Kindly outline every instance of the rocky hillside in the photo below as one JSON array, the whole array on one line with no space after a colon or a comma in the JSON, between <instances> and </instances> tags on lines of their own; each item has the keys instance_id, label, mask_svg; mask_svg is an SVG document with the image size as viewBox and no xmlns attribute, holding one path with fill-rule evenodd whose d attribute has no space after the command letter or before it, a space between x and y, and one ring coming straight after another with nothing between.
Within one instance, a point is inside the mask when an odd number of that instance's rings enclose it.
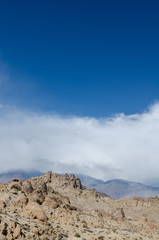
<instances>
[{"instance_id":1,"label":"rocky hillside","mask_svg":"<svg viewBox=\"0 0 159 240\"><path fill-rule=\"evenodd\" d=\"M39 177L35 177L25 180L13 179L11 183L0 184L0 240L26 239L45 240L66 239L71 240L76 239L80 239L84 240L88 239L95 240L110 239L114 240L127 239L159 239L159 198L154 198L144 199L140 198L113 200L106 195L97 193L95 189L90 190L83 186L80 180L73 175L66 174L62 176L51 172L49 172Z\"/></svg>"},{"instance_id":2,"label":"rocky hillside","mask_svg":"<svg viewBox=\"0 0 159 240\"><path fill-rule=\"evenodd\" d=\"M111 198L115 199L126 198L131 198L136 196L146 198L155 196L159 196L159 187L154 187L145 185L140 183L128 181L120 179L116 179L110 180L105 182L101 180L93 178L89 176L81 174L74 174L78 177L79 177L83 185L90 189L95 188L98 192L108 194ZM3 173L0 174L0 183L7 183L11 181L12 179L17 177L21 180L23 179L27 179L31 177L35 177L40 176L44 173L41 172L36 170L32 171L26 171L19 170L15 171L11 171Z\"/></svg>"}]
</instances>

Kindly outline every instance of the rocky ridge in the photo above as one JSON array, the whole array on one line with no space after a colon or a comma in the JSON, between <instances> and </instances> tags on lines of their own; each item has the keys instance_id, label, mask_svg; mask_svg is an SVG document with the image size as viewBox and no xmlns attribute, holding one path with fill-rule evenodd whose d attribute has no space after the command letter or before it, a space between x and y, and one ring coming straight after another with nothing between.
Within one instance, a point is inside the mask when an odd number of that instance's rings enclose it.
<instances>
[{"instance_id":1,"label":"rocky ridge","mask_svg":"<svg viewBox=\"0 0 159 240\"><path fill-rule=\"evenodd\" d=\"M85 240L86 239L97 240L108 239L112 240L119 239L130 239L134 240L139 239L159 239L159 197L145 199L139 198L113 200L106 195L98 193L95 189L90 190L81 185L81 181L72 174L70 176L66 174L62 176L51 172L49 172L39 177L34 177L27 180L13 179L11 183L0 184L0 240L29 239L43 240L68 239L68 240L79 239Z\"/></svg>"}]
</instances>

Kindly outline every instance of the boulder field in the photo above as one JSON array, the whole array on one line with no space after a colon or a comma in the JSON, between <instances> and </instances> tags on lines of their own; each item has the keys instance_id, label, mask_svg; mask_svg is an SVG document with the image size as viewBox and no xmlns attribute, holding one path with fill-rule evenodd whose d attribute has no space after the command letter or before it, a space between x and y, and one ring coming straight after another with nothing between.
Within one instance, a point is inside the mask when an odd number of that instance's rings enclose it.
<instances>
[{"instance_id":1,"label":"boulder field","mask_svg":"<svg viewBox=\"0 0 159 240\"><path fill-rule=\"evenodd\" d=\"M14 179L9 183L0 184L0 240L28 239L37 240L45 240L66 239L70 240L77 239L88 240L111 240L130 239L134 240L141 239L159 239L159 198L155 197L145 199L137 197L130 199L127 198L118 200L111 199L108 195L99 193L94 189L90 190L81 184L81 180L73 175L66 174L62 176L51 172L49 172L39 177L34 177L27 180Z\"/></svg>"}]
</instances>

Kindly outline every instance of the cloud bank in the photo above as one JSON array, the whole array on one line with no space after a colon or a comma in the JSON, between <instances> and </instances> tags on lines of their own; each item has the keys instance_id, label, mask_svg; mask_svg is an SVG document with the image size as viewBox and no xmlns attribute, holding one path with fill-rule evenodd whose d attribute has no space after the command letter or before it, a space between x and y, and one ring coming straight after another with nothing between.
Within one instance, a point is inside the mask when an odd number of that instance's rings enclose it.
<instances>
[{"instance_id":1,"label":"cloud bank","mask_svg":"<svg viewBox=\"0 0 159 240\"><path fill-rule=\"evenodd\" d=\"M43 171L51 170L55 172L70 172L86 174L100 179L107 180L111 178L123 178L131 180L142 181L147 178L158 178L159 160L159 102L148 108L148 111L140 114L130 115L119 114L111 118L106 118L100 119L85 117L66 117L48 114L36 114L32 112L25 112L21 110L0 108L0 160L1 172L10 170L21 169L26 170L35 169Z\"/></svg>"}]
</instances>

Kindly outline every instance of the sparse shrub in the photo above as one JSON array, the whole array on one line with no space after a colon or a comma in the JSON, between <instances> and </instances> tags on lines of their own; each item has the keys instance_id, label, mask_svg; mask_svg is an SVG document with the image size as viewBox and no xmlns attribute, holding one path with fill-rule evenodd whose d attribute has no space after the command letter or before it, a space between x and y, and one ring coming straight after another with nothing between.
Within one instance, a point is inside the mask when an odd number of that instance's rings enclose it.
<instances>
[{"instance_id":1,"label":"sparse shrub","mask_svg":"<svg viewBox=\"0 0 159 240\"><path fill-rule=\"evenodd\" d=\"M74 237L80 238L80 234L79 233L75 233Z\"/></svg>"},{"instance_id":2,"label":"sparse shrub","mask_svg":"<svg viewBox=\"0 0 159 240\"><path fill-rule=\"evenodd\" d=\"M88 228L87 223L83 223L83 228Z\"/></svg>"},{"instance_id":3,"label":"sparse shrub","mask_svg":"<svg viewBox=\"0 0 159 240\"><path fill-rule=\"evenodd\" d=\"M98 240L104 240L104 236L100 236L99 235Z\"/></svg>"}]
</instances>

